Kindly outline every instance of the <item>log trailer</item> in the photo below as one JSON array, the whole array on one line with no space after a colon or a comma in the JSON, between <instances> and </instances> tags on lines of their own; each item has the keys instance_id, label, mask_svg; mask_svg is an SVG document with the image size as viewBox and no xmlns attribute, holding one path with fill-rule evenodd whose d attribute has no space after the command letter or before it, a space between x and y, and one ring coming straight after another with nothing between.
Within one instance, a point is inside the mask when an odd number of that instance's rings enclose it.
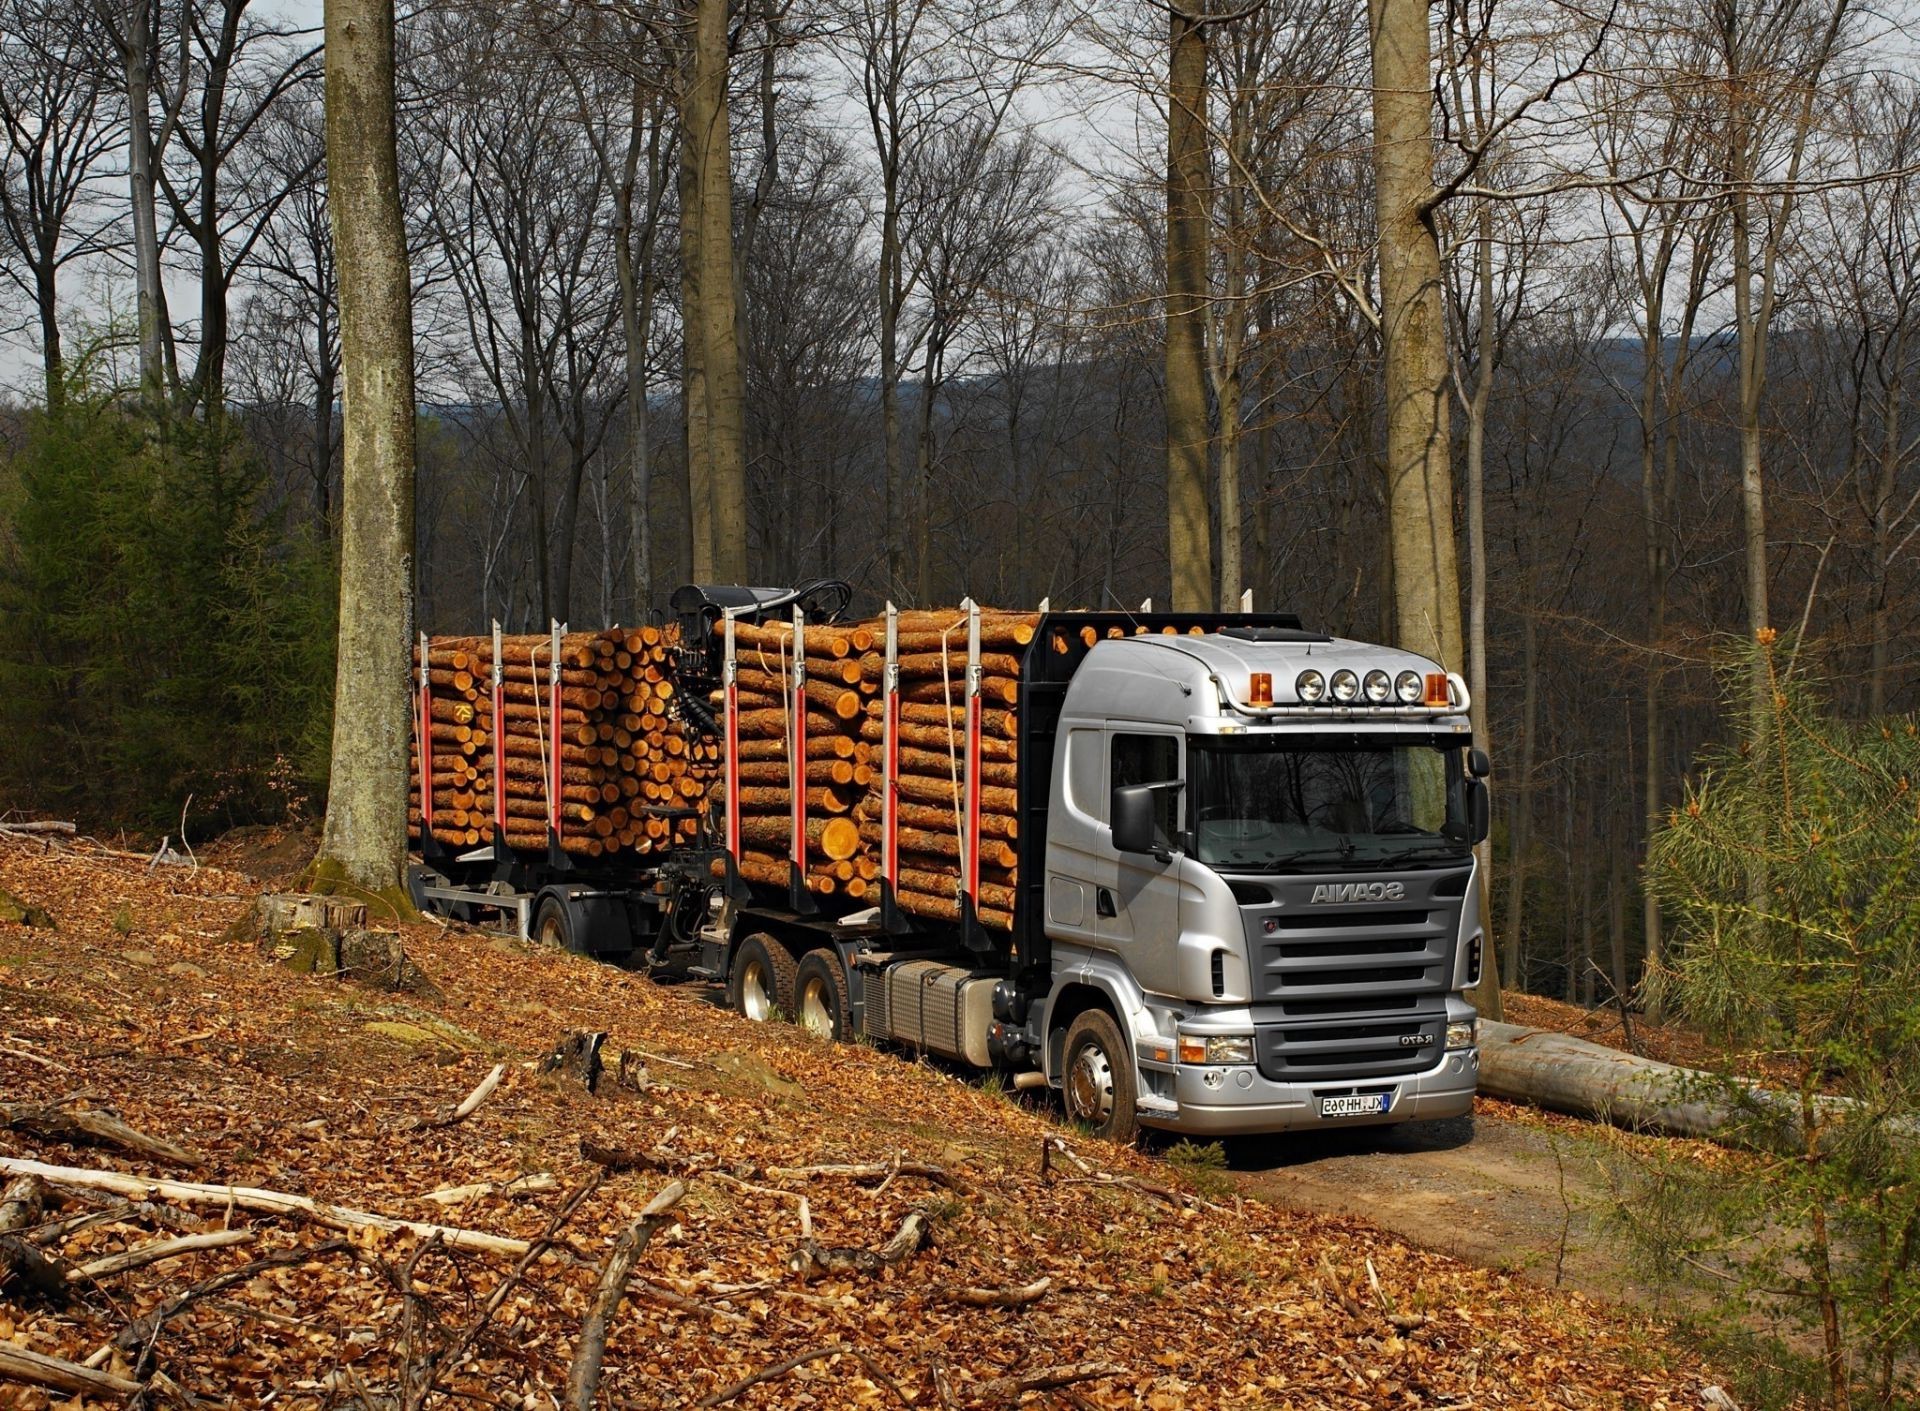
<instances>
[{"instance_id":1,"label":"log trailer","mask_svg":"<svg viewBox=\"0 0 1920 1411\"><path fill-rule=\"evenodd\" d=\"M850 596L840 583L791 590L686 586L671 598L680 646L672 667L679 727L719 744L720 783L694 837L655 854L584 858L562 848L556 812L543 849L507 841L452 849L424 830L411 884L416 904L469 920L504 911L525 935L618 964L724 985L730 1006L755 1021L788 1016L821 1037L893 1042L1060 1092L1067 1115L1102 1135L1125 1140L1144 1127L1203 1137L1449 1117L1470 1111L1478 1069L1475 1015L1463 992L1478 983L1485 950L1473 846L1488 835L1487 757L1471 745L1465 682L1424 657L1309 631L1292 615L1040 612L1029 644L1019 651L1017 733L996 755L1002 781L1012 755L1014 882L982 899L981 610L963 604L951 650L965 661L951 730L956 889L952 920L931 920L899 906L902 718L898 614L872 624L885 667L877 691L878 897L821 896L807 886L809 862L807 630L827 630ZM760 867L743 872L738 633L791 623L785 753L793 782L785 886ZM434 720L423 652L420 721Z\"/></svg>"}]
</instances>

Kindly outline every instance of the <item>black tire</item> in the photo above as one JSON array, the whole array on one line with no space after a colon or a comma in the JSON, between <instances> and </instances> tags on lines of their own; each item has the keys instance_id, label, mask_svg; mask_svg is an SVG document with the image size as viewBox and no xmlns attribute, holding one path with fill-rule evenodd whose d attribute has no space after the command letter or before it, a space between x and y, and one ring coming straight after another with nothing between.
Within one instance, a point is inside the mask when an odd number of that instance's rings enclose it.
<instances>
[{"instance_id":1,"label":"black tire","mask_svg":"<svg viewBox=\"0 0 1920 1411\"><path fill-rule=\"evenodd\" d=\"M747 937L738 945L728 977L728 997L730 1008L759 1023L775 1017L774 1010L789 1017L793 1014L796 966L793 956L780 941L763 933Z\"/></svg>"},{"instance_id":2,"label":"black tire","mask_svg":"<svg viewBox=\"0 0 1920 1411\"><path fill-rule=\"evenodd\" d=\"M1114 1018L1104 1010L1090 1009L1077 1016L1068 1026L1063 1049L1062 1094L1068 1117L1089 1127L1095 1136L1123 1143L1132 1143L1139 1134L1135 1069L1124 1035Z\"/></svg>"},{"instance_id":3,"label":"black tire","mask_svg":"<svg viewBox=\"0 0 1920 1411\"><path fill-rule=\"evenodd\" d=\"M532 939L538 944L577 955L587 955L577 937L574 917L570 907L559 897L550 896L541 901L537 908L530 932Z\"/></svg>"},{"instance_id":4,"label":"black tire","mask_svg":"<svg viewBox=\"0 0 1920 1411\"><path fill-rule=\"evenodd\" d=\"M796 1024L813 1036L841 1043L851 1036L851 1024L848 978L838 952L829 947L810 951L800 959L796 972L793 1013Z\"/></svg>"}]
</instances>

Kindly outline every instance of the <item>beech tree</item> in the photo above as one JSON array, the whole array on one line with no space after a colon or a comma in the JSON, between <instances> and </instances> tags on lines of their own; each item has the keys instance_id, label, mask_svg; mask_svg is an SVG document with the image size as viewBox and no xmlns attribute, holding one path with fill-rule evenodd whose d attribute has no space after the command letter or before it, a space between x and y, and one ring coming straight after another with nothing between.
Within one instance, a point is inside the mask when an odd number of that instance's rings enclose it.
<instances>
[{"instance_id":1,"label":"beech tree","mask_svg":"<svg viewBox=\"0 0 1920 1411\"><path fill-rule=\"evenodd\" d=\"M415 412L410 278L401 204L395 121L395 26L392 0L326 0L325 110L330 203L339 268L344 417L339 634L331 774L321 846L312 870L315 886L345 886L375 893L397 908L406 906L407 765L410 724L408 677L413 580Z\"/></svg>"}]
</instances>

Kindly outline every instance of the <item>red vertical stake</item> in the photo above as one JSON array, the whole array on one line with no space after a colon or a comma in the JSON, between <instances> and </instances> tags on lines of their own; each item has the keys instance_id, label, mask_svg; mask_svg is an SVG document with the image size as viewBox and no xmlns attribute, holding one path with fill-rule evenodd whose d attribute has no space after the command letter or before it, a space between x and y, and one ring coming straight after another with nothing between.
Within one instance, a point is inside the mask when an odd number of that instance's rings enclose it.
<instances>
[{"instance_id":1,"label":"red vertical stake","mask_svg":"<svg viewBox=\"0 0 1920 1411\"><path fill-rule=\"evenodd\" d=\"M967 692L966 782L966 895L977 911L980 874L981 756L983 668L981 664L980 613L977 605L969 598Z\"/></svg>"},{"instance_id":2,"label":"red vertical stake","mask_svg":"<svg viewBox=\"0 0 1920 1411\"><path fill-rule=\"evenodd\" d=\"M793 610L793 639L792 696L793 726L791 734L793 755L790 765L790 793L792 809L792 840L791 857L802 887L805 886L807 862L806 754L807 748L806 701L805 695L806 675L804 648L805 614L797 605Z\"/></svg>"},{"instance_id":3,"label":"red vertical stake","mask_svg":"<svg viewBox=\"0 0 1920 1411\"><path fill-rule=\"evenodd\" d=\"M563 829L563 811L561 791L561 679L560 658L563 624L551 622L550 677L550 721L549 804L550 826L556 839L561 836Z\"/></svg>"},{"instance_id":4,"label":"red vertical stake","mask_svg":"<svg viewBox=\"0 0 1920 1411\"><path fill-rule=\"evenodd\" d=\"M507 829L506 798L504 770L503 709L504 705L502 639L500 624L496 619L492 625L492 654L489 666L492 706L490 741L493 756L494 812L497 839L504 839Z\"/></svg>"},{"instance_id":5,"label":"red vertical stake","mask_svg":"<svg viewBox=\"0 0 1920 1411\"><path fill-rule=\"evenodd\" d=\"M886 608L884 691L884 768L882 798L883 820L882 872L888 887L895 891L898 887L898 786L900 710L898 652L898 610L890 601Z\"/></svg>"},{"instance_id":6,"label":"red vertical stake","mask_svg":"<svg viewBox=\"0 0 1920 1411\"><path fill-rule=\"evenodd\" d=\"M419 690L418 717L422 826L422 841L430 836L434 817L432 778L431 690L430 685L429 644L425 634L421 633L419 639Z\"/></svg>"},{"instance_id":7,"label":"red vertical stake","mask_svg":"<svg viewBox=\"0 0 1920 1411\"><path fill-rule=\"evenodd\" d=\"M735 630L735 619L730 609L724 613L723 683L725 690L725 712L724 735L726 797L726 850L737 866L741 853L740 828L740 798L739 719Z\"/></svg>"}]
</instances>

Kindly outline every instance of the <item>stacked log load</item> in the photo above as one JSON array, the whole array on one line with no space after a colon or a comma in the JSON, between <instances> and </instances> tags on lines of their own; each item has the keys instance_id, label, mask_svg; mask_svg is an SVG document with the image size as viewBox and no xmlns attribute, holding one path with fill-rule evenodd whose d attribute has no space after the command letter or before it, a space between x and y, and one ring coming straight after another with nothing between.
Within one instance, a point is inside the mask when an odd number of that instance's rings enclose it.
<instances>
[{"instance_id":1,"label":"stacked log load","mask_svg":"<svg viewBox=\"0 0 1920 1411\"><path fill-rule=\"evenodd\" d=\"M901 910L930 919L956 922L961 916L961 826L965 815L967 618L958 608L899 613L896 642L900 686L898 776L894 784L898 849L895 900ZM1017 746L1020 698L1020 659L1034 636L1037 615L982 609L980 632L982 679L980 760L980 880L974 912L984 926L1010 931L1018 882ZM862 839L878 853L882 843L883 780L877 780L862 807ZM884 737L884 704L876 698L861 731L877 748ZM868 653L863 662L864 676L879 688L885 674L884 650Z\"/></svg>"},{"instance_id":2,"label":"stacked log load","mask_svg":"<svg viewBox=\"0 0 1920 1411\"><path fill-rule=\"evenodd\" d=\"M683 723L674 702L675 627L567 634L560 641L558 717L553 718L553 638L546 634L503 636L499 667L500 719L494 719L492 637L436 637L427 642L435 838L454 847L491 840L495 817L495 762L498 755L508 844L519 849L546 847L552 751L558 749L562 849L594 857L625 850L646 854L697 838L710 782L718 775L718 743ZM417 840L422 822L417 724L408 798L410 831Z\"/></svg>"},{"instance_id":3,"label":"stacked log load","mask_svg":"<svg viewBox=\"0 0 1920 1411\"><path fill-rule=\"evenodd\" d=\"M862 665L875 640L870 625L808 626L803 637L806 658L805 773L808 863L805 884L812 892L860 901L877 896L878 852L865 844L856 811L875 775L876 748L860 736L869 701L879 689L877 677L869 681ZM750 882L784 888L791 877L792 801L790 703L793 659L790 624L735 624L735 644L739 717L741 875ZM711 697L716 713L725 706L723 690Z\"/></svg>"}]
</instances>

